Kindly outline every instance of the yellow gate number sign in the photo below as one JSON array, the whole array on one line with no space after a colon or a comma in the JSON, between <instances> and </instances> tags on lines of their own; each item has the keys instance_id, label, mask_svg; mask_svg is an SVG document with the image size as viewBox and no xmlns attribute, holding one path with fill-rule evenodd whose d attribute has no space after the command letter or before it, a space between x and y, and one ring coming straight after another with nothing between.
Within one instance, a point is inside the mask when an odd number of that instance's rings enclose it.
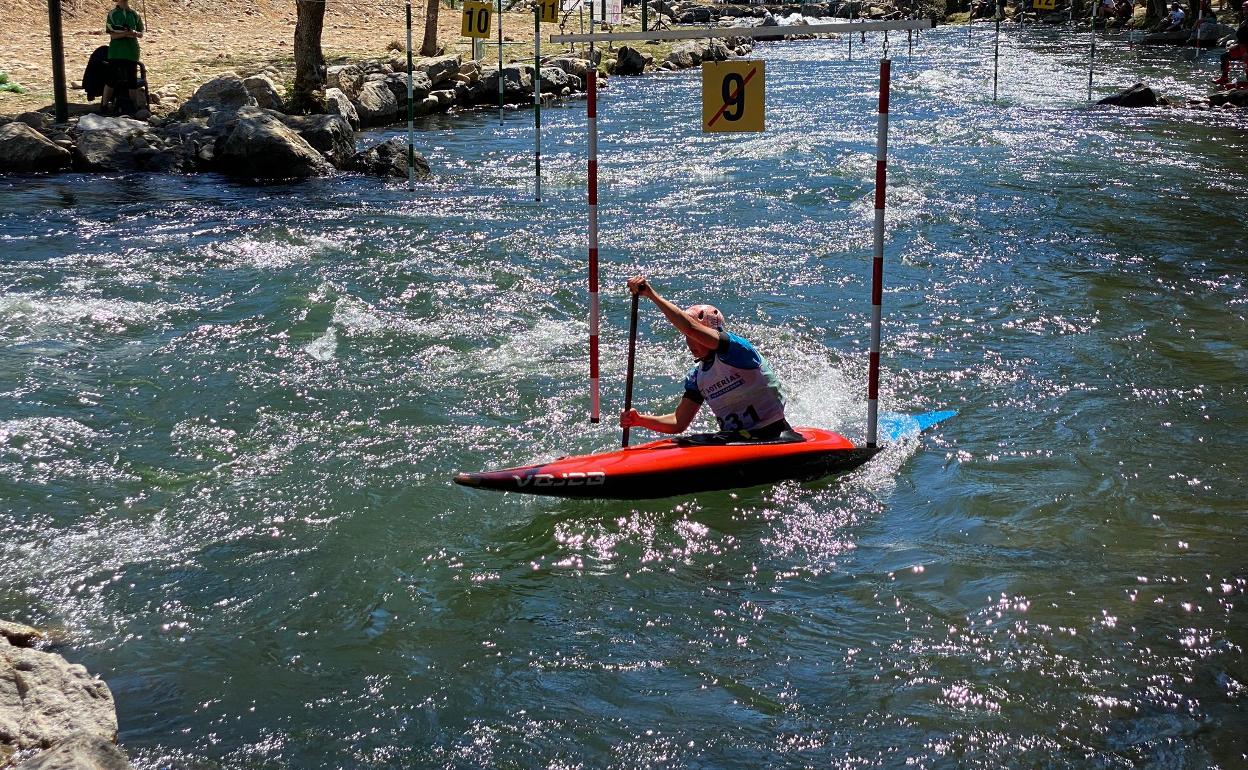
<instances>
[{"instance_id":1,"label":"yellow gate number sign","mask_svg":"<svg viewBox=\"0 0 1248 770\"><path fill-rule=\"evenodd\" d=\"M492 13L492 5L488 2L477 2L470 0L463 2L461 34L466 37L475 38L489 38Z\"/></svg>"},{"instance_id":2,"label":"yellow gate number sign","mask_svg":"<svg viewBox=\"0 0 1248 770\"><path fill-rule=\"evenodd\" d=\"M702 67L702 132L764 132L764 62L760 60L748 61L703 62Z\"/></svg>"},{"instance_id":3,"label":"yellow gate number sign","mask_svg":"<svg viewBox=\"0 0 1248 770\"><path fill-rule=\"evenodd\" d=\"M545 22L558 22L559 4L560 0L539 0L537 7L540 13L540 21Z\"/></svg>"},{"instance_id":4,"label":"yellow gate number sign","mask_svg":"<svg viewBox=\"0 0 1248 770\"><path fill-rule=\"evenodd\" d=\"M1034 10L1039 10L1052 11L1056 9L1056 0L1033 0L1032 6Z\"/></svg>"}]
</instances>

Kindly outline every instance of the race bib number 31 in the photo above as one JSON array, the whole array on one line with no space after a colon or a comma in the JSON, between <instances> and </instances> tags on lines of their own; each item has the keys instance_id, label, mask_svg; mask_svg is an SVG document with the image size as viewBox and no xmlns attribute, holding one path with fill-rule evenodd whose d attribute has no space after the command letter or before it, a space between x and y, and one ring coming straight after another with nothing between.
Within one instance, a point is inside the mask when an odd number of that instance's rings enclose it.
<instances>
[{"instance_id":1,"label":"race bib number 31","mask_svg":"<svg viewBox=\"0 0 1248 770\"><path fill-rule=\"evenodd\" d=\"M702 132L764 132L764 62L760 60L746 61L702 62Z\"/></svg>"}]
</instances>

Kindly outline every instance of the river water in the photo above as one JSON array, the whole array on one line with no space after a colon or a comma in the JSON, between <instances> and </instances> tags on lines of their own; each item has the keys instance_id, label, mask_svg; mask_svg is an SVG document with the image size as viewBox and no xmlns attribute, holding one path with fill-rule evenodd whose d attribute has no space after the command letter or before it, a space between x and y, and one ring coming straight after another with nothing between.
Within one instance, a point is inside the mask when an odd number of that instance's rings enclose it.
<instances>
[{"instance_id":1,"label":"river water","mask_svg":"<svg viewBox=\"0 0 1248 770\"><path fill-rule=\"evenodd\" d=\"M896 34L885 300L884 409L958 409L958 417L842 478L639 503L564 502L455 488L451 474L613 446L622 394L629 274L643 270L677 302L712 301L767 354L787 385L793 420L863 436L878 35L846 54L845 40L766 45L768 108L766 134L701 135L697 72L613 81L601 104L604 423L587 423L583 105L545 110L546 203L531 205L530 113L427 119L418 140L438 175L417 190L350 176L292 186L247 187L211 176L0 178L0 615L65 628L67 656L102 674L117 697L122 742L141 768L477 767L1232 768L1248 764L1245 493L1248 375L1243 212L1248 204L1248 122L1223 113L1112 110L1086 106L1086 37L1032 29L1003 33L1001 101L991 102L992 31L988 25L924 33L912 59ZM1106 39L1098 50L1098 96L1144 78L1180 95L1198 94L1216 65ZM689 355L649 304L643 305L636 399L645 410L674 406Z\"/></svg>"}]
</instances>

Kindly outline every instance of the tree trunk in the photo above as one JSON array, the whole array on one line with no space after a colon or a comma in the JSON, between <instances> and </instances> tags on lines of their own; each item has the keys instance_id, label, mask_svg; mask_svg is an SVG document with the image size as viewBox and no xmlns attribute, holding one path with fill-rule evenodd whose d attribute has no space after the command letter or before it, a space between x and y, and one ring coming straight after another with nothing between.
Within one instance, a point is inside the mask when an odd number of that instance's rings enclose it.
<instances>
[{"instance_id":1,"label":"tree trunk","mask_svg":"<svg viewBox=\"0 0 1248 770\"><path fill-rule=\"evenodd\" d=\"M296 112L323 112L323 90L325 82L325 65L321 45L325 6L324 0L296 0L297 18L294 43L295 75L290 107Z\"/></svg>"},{"instance_id":2,"label":"tree trunk","mask_svg":"<svg viewBox=\"0 0 1248 770\"><path fill-rule=\"evenodd\" d=\"M422 56L436 56L438 44L437 40L438 28L438 20L440 0L427 0L424 35L420 52Z\"/></svg>"}]
</instances>

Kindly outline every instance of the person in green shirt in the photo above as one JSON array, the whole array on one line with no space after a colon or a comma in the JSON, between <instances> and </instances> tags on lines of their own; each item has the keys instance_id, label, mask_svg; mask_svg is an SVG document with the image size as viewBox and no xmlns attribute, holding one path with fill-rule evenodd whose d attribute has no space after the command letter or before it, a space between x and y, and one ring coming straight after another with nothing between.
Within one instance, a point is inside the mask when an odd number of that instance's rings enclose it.
<instances>
[{"instance_id":1,"label":"person in green shirt","mask_svg":"<svg viewBox=\"0 0 1248 770\"><path fill-rule=\"evenodd\" d=\"M115 0L115 8L109 12L106 18L106 31L110 38L108 57L110 72L108 83L104 88L102 96L103 110L108 110L116 89L127 89L132 103L137 111L147 111L147 104L139 87L138 70L140 55L139 39L143 36L144 26L140 15L129 8L129 0Z\"/></svg>"}]
</instances>

